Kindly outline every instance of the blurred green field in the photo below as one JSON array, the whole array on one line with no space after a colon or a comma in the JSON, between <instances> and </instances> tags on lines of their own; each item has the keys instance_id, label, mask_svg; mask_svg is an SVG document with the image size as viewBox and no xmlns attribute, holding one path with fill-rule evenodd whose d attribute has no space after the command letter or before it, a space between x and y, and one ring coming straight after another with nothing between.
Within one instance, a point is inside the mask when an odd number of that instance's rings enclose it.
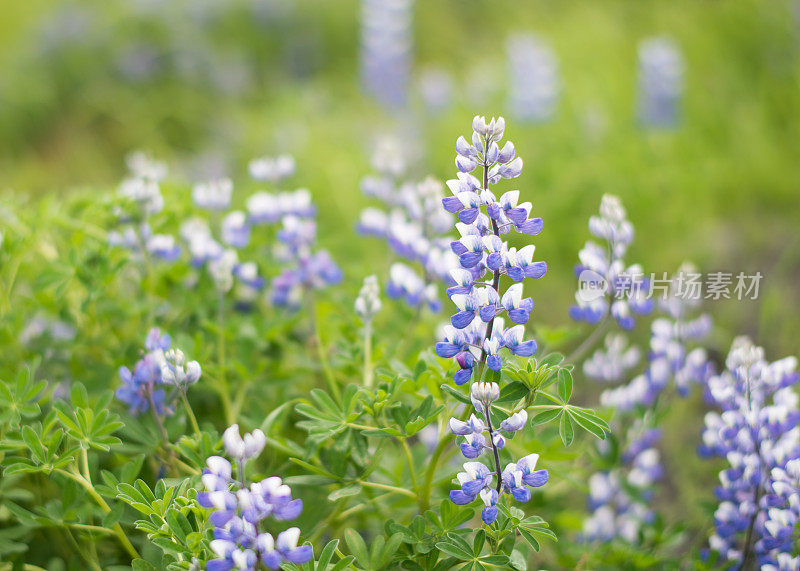
<instances>
[{"instance_id":1,"label":"blurred green field","mask_svg":"<svg viewBox=\"0 0 800 571\"><path fill-rule=\"evenodd\" d=\"M573 291L570 268L586 235L585 222L605 191L621 195L638 230L632 257L654 272L670 271L685 259L693 259L705 271L763 271L763 292L758 302L714 304L724 338L737 331L753 334L776 355L796 351L800 326L793 311L800 302L798 223L800 219L800 70L798 20L789 3L740 0L733 2L494 2L425 0L415 7L415 61L420 65L436 64L462 78L475 61L496 66L495 80L504 81L504 37L515 31L535 31L554 45L563 75L563 93L556 120L542 125L509 124L509 131L527 165L519 184L547 225L536 246L552 269L535 296L540 301L538 318L550 323L562 320ZM114 186L124 172L123 156L132 149L145 148L173 164L203 153L216 152L230 162L232 174L243 174L247 159L257 154L291 151L299 160L299 183L308 186L322 207L321 237L335 251L355 239L351 230L363 200L357 182L368 169L368 145L380 133L409 125L422 155L418 171L444 179L453 175L452 145L474 114L505 114L502 88L487 108L475 109L461 101L442 116L430 117L414 106L407 112L386 113L360 94L357 81L358 7L354 0L333 3L296 2L288 18L294 29L283 37L291 46L276 46L274 34L259 35L247 27L239 37L220 36L217 44L261 57L265 67L253 90L240 96L223 96L164 78L135 85L121 83L103 64L103 52L61 53L65 60L36 58L35 12L48 13L43 2L34 10L12 10L4 22L3 45L0 120L0 185L15 192L46 196L85 186L96 191ZM645 132L635 123L636 49L639 40L656 34L676 38L687 61L685 120L677 131ZM86 7L113 21L123 13L119 3ZM291 71L285 59L305 54L307 69ZM222 30L246 22L241 14L218 26ZM365 270L351 262L347 274L355 281ZM367 254L381 251L380 246L357 240Z\"/></svg>"},{"instance_id":2,"label":"blurred green field","mask_svg":"<svg viewBox=\"0 0 800 571\"><path fill-rule=\"evenodd\" d=\"M320 241L345 268L345 290L355 296L361 281L388 254L384 244L354 234L359 211L370 202L359 191L359 179L369 172L369 150L375 138L390 131L411 134L419 157L415 179L430 173L441 181L454 176L453 145L457 136L468 132L472 115L507 115L507 132L527 165L517 184L546 227L536 240L537 258L548 261L549 275L534 286L535 324L564 325L575 288L572 266L588 234L586 223L605 192L621 196L638 233L628 260L643 263L646 272L673 272L683 260L693 260L703 272L763 273L759 299L752 301L726 300L706 305L718 324L711 346L724 354L734 334L749 334L775 358L800 352L800 25L794 3L733 0L725 2L616 0L536 1L418 0L415 9L415 66L435 65L452 72L460 86L474 64L485 64L495 71L485 81L501 83L486 107L474 108L463 91L450 109L434 117L414 100L406 111L385 111L360 92L358 81L358 2L293 1L289 11L261 27L252 22L244 4L235 3L206 40L223 52L244 55L258 70L249 89L231 95L163 76L135 83L121 81L111 62L115 44L140 36L148 43L177 32L169 26L129 25L122 2L76 4L108 22L107 51L93 45L44 53L36 22L58 6L41 1L20 7L6 0L0 24L0 188L6 196L30 196L29 210L58 213L61 201L106 195L125 173L124 155L141 148L170 163L179 178L196 179L204 164L220 158L234 178L244 179L247 162L256 155L290 152L298 159L297 185L309 187L320 210ZM539 125L516 123L505 108L505 38L516 31L534 31L552 43L559 60L564 89L555 120ZM636 49L640 40L657 35L675 38L688 64L683 120L676 130L647 131L636 123ZM677 409L666 424L666 456L683 460L696 441L700 399ZM681 489L682 504L661 498L672 519L703 520L694 489ZM690 480L698 462L692 454L670 481L677 487ZM254 190L252 184L234 196L239 205Z\"/></svg>"}]
</instances>

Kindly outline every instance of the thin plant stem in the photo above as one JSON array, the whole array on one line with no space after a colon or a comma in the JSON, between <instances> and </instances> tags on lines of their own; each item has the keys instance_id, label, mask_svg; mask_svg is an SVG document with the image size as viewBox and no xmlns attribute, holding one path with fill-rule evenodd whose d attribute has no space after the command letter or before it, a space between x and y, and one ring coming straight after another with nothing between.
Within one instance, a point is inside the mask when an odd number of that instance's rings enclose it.
<instances>
[{"instance_id":1,"label":"thin plant stem","mask_svg":"<svg viewBox=\"0 0 800 571\"><path fill-rule=\"evenodd\" d=\"M185 390L179 390L180 397L186 410L188 416L196 436L201 437L201 432L196 417L188 400Z\"/></svg>"},{"instance_id":2,"label":"thin plant stem","mask_svg":"<svg viewBox=\"0 0 800 571\"><path fill-rule=\"evenodd\" d=\"M450 434L447 433L447 429L443 428L439 441L432 455L426 471L421 492L420 505L420 509L423 513L430 505L430 499L432 491L433 482L438 465L442 456L446 450L450 440ZM469 418L470 412L469 407L465 407L460 417L462 421Z\"/></svg>"},{"instance_id":3,"label":"thin plant stem","mask_svg":"<svg viewBox=\"0 0 800 571\"><path fill-rule=\"evenodd\" d=\"M220 291L218 298L217 325L218 333L217 351L218 371L218 384L224 416L228 425L232 425L235 421L232 409L230 390L226 375L226 345L225 322L225 301L224 292Z\"/></svg>"},{"instance_id":4,"label":"thin plant stem","mask_svg":"<svg viewBox=\"0 0 800 571\"><path fill-rule=\"evenodd\" d=\"M74 551L78 553L92 568L98 571L102 571L102 569L97 561L89 557L80 547L80 546L72 533L69 528L65 528L65 533L73 547Z\"/></svg>"},{"instance_id":5,"label":"thin plant stem","mask_svg":"<svg viewBox=\"0 0 800 571\"><path fill-rule=\"evenodd\" d=\"M373 382L373 371L371 362L372 354L372 332L371 321L367 321L364 326L364 384L366 388L371 389Z\"/></svg>"},{"instance_id":6,"label":"thin plant stem","mask_svg":"<svg viewBox=\"0 0 800 571\"><path fill-rule=\"evenodd\" d=\"M341 395L339 387L329 363L328 358L322 340L319 322L316 316L316 306L313 302L313 297L309 296L312 302L310 305L313 331L313 340L324 374L326 380L333 396L336 401L340 401Z\"/></svg>"},{"instance_id":7,"label":"thin plant stem","mask_svg":"<svg viewBox=\"0 0 800 571\"><path fill-rule=\"evenodd\" d=\"M568 362L573 363L581 358L588 350L592 348L599 338L607 329L610 322L606 316L594 329L590 335L585 338L583 342L566 357L565 361Z\"/></svg>"},{"instance_id":8,"label":"thin plant stem","mask_svg":"<svg viewBox=\"0 0 800 571\"><path fill-rule=\"evenodd\" d=\"M72 479L84 488L92 498L107 515L111 510L107 503L96 490L91 482L81 475L79 470L73 465L71 470L57 469L56 472ZM130 556L135 559L140 558L139 554L126 535L118 521L110 527L111 529Z\"/></svg>"},{"instance_id":9,"label":"thin plant stem","mask_svg":"<svg viewBox=\"0 0 800 571\"><path fill-rule=\"evenodd\" d=\"M418 485L415 472L415 465L412 453L410 448L406 439L399 439L400 444L404 451L408 464L410 477L412 485L415 495L419 496L418 489Z\"/></svg>"},{"instance_id":10,"label":"thin plant stem","mask_svg":"<svg viewBox=\"0 0 800 571\"><path fill-rule=\"evenodd\" d=\"M396 493L417 499L417 495L413 492L409 490L395 486L373 482L367 481L358 481L364 486L384 490L391 492Z\"/></svg>"},{"instance_id":11,"label":"thin plant stem","mask_svg":"<svg viewBox=\"0 0 800 571\"><path fill-rule=\"evenodd\" d=\"M489 439L492 447L495 464L495 469L497 477L497 481L496 490L499 495L502 485L502 474L499 455L499 451L494 442L493 435L493 430L490 415L491 405L487 405L485 415L489 432Z\"/></svg>"}]
</instances>

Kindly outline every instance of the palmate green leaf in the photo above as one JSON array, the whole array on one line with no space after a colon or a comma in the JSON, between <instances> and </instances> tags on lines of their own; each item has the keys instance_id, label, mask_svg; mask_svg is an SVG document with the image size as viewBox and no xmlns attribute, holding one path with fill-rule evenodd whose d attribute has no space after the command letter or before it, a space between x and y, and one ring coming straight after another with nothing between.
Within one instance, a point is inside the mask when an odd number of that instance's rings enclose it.
<instances>
[{"instance_id":1,"label":"palmate green leaf","mask_svg":"<svg viewBox=\"0 0 800 571\"><path fill-rule=\"evenodd\" d=\"M144 515L149 516L156 513L151 505L151 501L136 487L130 484L124 482L117 485L117 498L119 498Z\"/></svg>"},{"instance_id":2,"label":"palmate green leaf","mask_svg":"<svg viewBox=\"0 0 800 571\"><path fill-rule=\"evenodd\" d=\"M21 436L36 464L40 465L45 463L47 459L47 455L46 450L40 439L40 434L30 426L24 426L21 432ZM41 427L38 425L38 431L41 432Z\"/></svg>"}]
</instances>

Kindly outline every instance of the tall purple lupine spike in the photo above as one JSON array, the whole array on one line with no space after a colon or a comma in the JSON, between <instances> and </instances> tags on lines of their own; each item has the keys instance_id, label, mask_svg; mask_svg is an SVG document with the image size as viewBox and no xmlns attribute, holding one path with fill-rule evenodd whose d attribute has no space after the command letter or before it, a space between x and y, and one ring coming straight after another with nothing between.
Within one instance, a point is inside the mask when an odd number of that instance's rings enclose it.
<instances>
[{"instance_id":1,"label":"tall purple lupine spike","mask_svg":"<svg viewBox=\"0 0 800 571\"><path fill-rule=\"evenodd\" d=\"M684 79L684 62L676 42L666 38L652 38L641 43L639 47L639 119L642 124L649 127L676 127L679 121L680 108Z\"/></svg>"},{"instance_id":2,"label":"tall purple lupine spike","mask_svg":"<svg viewBox=\"0 0 800 571\"><path fill-rule=\"evenodd\" d=\"M507 40L507 56L509 71L509 106L515 119L520 121L541 122L551 119L555 113L561 88L557 61L553 50L540 39L532 34L517 34Z\"/></svg>"},{"instance_id":3,"label":"tall purple lupine spike","mask_svg":"<svg viewBox=\"0 0 800 571\"><path fill-rule=\"evenodd\" d=\"M502 117L486 122L485 117L475 116L471 142L460 136L456 143L456 167L459 171L457 178L446 182L453 196L441 200L446 210L460 215L456 226L461 238L449 244L461 267L450 272L453 285L446 291L457 310L444 330L445 338L435 345L436 354L443 358L453 358L459 368L453 379L458 386L471 380L475 369L479 371L470 388L470 398L475 412L468 422L450 418L450 429L465 440L460 446L462 454L469 459L476 459L487 453L492 470L481 462L464 463L465 471L456 475L461 488L450 492L453 503L466 504L480 498L483 503L482 522L490 526L498 516L497 505L501 494L506 493L524 503L531 498L531 488L544 485L548 478L547 470L534 470L538 455L532 454L501 468L500 455L507 439L527 424L527 412L523 409L509 415L495 428L492 423L492 406L500 398L500 386L495 382L483 382L483 374L486 368L499 373L504 365L501 350L522 357L530 357L536 350L535 341L524 341L524 327L533 309L533 299L524 297L522 280L541 278L547 270L544 262L533 262L534 247L530 244L518 251L503 239L512 229L522 234L535 235L542 229L541 219L530 219L531 203L518 203L519 191L508 191L498 201L490 187L503 179L516 178L522 171L522 161L511 142L499 145L506 127ZM503 273L516 282L503 292L500 287L500 278ZM515 325L504 329L503 312ZM480 166L482 181L470 173Z\"/></svg>"},{"instance_id":4,"label":"tall purple lupine spike","mask_svg":"<svg viewBox=\"0 0 800 571\"><path fill-rule=\"evenodd\" d=\"M800 417L799 398L793 387L798 383L797 358L789 357L771 363L765 360L763 348L755 346L746 336L735 339L726 360L726 370L710 378L707 384L707 399L723 411L706 413L701 456L719 456L727 460L729 467L720 473L720 485L715 491L720 503L715 515L715 533L709 538L709 548L742 569L777 567L779 560L796 567L798 560L791 541L800 513L800 464L800 432L797 428Z\"/></svg>"},{"instance_id":5,"label":"tall purple lupine spike","mask_svg":"<svg viewBox=\"0 0 800 571\"><path fill-rule=\"evenodd\" d=\"M406 105L411 64L413 0L361 0L361 79L364 90L385 107L402 107Z\"/></svg>"},{"instance_id":6,"label":"tall purple lupine spike","mask_svg":"<svg viewBox=\"0 0 800 571\"><path fill-rule=\"evenodd\" d=\"M153 233L150 223L151 217L163 211L164 201L160 188L160 183L167 175L167 166L152 159L142 152L137 152L130 155L127 160L131 175L121 183L118 192L119 196L133 205L133 210L117 213L119 228L108 233L109 243L113 246L122 247L132 252L133 256L141 260L150 257L167 262L173 262L181 256L181 249L172 235Z\"/></svg>"}]
</instances>

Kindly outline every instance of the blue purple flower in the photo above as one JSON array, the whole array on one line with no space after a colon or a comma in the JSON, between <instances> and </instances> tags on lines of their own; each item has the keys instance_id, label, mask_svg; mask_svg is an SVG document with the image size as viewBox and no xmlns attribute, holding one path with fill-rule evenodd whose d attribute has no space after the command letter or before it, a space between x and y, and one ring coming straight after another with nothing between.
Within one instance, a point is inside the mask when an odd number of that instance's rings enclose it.
<instances>
[{"instance_id":1,"label":"blue purple flower","mask_svg":"<svg viewBox=\"0 0 800 571\"><path fill-rule=\"evenodd\" d=\"M247 462L259 455L265 445L265 436L259 429L241 437L238 425L233 425L226 430L223 436L223 443L227 453L234 458L237 472L235 480L232 464L221 456L210 456L201 478L204 488L196 497L200 506L213 510L208 518L214 527L213 536L210 547L217 557L207 563L207 569L214 571L229 571L233 569L255 571L265 565L270 569L278 570L284 562L301 565L314 558L311 545L298 545L300 530L294 526L274 536L261 530L267 518L283 521L296 519L303 510L302 500L292 498L291 489L278 477L269 477L257 482L248 483L245 474Z\"/></svg>"}]
</instances>

